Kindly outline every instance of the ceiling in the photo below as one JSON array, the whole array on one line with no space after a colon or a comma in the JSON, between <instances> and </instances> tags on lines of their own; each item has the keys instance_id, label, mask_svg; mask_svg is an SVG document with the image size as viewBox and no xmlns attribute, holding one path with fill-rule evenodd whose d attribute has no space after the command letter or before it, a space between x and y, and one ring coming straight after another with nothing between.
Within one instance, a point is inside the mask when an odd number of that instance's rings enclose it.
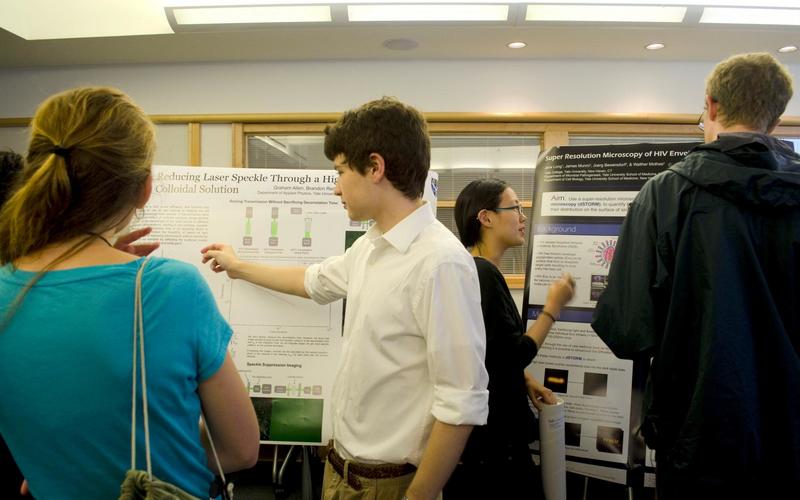
<instances>
[{"instance_id":1,"label":"ceiling","mask_svg":"<svg viewBox=\"0 0 800 500\"><path fill-rule=\"evenodd\" d=\"M800 63L800 52L776 54L777 48L788 45L800 45L800 27L711 25L684 22L680 25L603 23L527 23L518 21L503 23L433 23L373 23L354 25L345 23L325 26L297 25L218 30L202 32L179 32L174 34L47 40L25 40L0 28L0 68L120 64L240 61L288 61L376 59L385 60L430 59L626 59L688 61L718 61L734 53L758 51L773 52L785 63ZM388 39L413 39L419 45L413 50L390 50L383 45ZM667 47L659 51L646 51L643 46L652 42L663 42ZM511 41L526 41L527 47L515 50L505 47Z\"/></svg>"}]
</instances>

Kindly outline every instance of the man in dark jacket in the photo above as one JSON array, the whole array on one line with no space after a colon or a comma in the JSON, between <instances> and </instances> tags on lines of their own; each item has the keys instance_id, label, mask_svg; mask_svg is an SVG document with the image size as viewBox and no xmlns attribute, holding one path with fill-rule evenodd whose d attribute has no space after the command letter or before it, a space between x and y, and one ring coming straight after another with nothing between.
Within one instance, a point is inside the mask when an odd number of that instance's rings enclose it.
<instances>
[{"instance_id":1,"label":"man in dark jacket","mask_svg":"<svg viewBox=\"0 0 800 500\"><path fill-rule=\"evenodd\" d=\"M787 143L770 136L792 95L792 80L786 69L769 54L738 55L719 64L707 80L704 112L700 119L706 143L694 149L685 159L647 182L630 207L618 241L606 291L598 302L592 326L615 354L622 358L652 360L641 431L648 445L656 450L658 500L698 498L797 498L800 493L800 158Z\"/></svg>"}]
</instances>

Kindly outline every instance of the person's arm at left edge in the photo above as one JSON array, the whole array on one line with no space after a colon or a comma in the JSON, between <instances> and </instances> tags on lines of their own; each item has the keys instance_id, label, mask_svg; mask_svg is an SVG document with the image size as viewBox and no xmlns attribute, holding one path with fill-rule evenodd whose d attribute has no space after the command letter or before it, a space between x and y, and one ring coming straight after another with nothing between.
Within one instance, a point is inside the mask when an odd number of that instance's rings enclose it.
<instances>
[{"instance_id":1,"label":"person's arm at left edge","mask_svg":"<svg viewBox=\"0 0 800 500\"><path fill-rule=\"evenodd\" d=\"M422 297L415 309L415 315L426 337L428 365L434 388L434 399L431 411L435 420L416 474L407 492L408 500L431 500L437 497L457 464L473 426L485 424L488 413L488 375L484 364L485 348L485 335L480 303L480 291L474 264L471 260L467 262L440 264L427 283L422 284Z\"/></svg>"}]
</instances>

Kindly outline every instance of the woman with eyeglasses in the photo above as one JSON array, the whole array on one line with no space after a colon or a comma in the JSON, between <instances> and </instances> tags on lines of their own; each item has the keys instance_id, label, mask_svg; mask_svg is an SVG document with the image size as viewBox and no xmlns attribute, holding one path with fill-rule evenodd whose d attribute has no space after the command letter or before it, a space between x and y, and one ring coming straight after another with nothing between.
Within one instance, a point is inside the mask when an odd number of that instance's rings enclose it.
<instances>
[{"instance_id":1,"label":"woman with eyeglasses","mask_svg":"<svg viewBox=\"0 0 800 500\"><path fill-rule=\"evenodd\" d=\"M525 244L526 219L516 194L504 181L496 179L479 179L468 184L458 196L455 206L455 218L461 241L474 257L480 281L482 309L487 339L485 364L489 375L489 413L487 425L473 429L462 457L462 462L446 491L454 498L543 498L540 473L532 460L528 445L538 436L538 425L528 403L529 398L538 409L545 403L556 404L555 396L524 370L534 358L562 308L574 295L574 282L567 272L551 284L542 313L527 331L499 267L502 257L508 248Z\"/></svg>"}]
</instances>

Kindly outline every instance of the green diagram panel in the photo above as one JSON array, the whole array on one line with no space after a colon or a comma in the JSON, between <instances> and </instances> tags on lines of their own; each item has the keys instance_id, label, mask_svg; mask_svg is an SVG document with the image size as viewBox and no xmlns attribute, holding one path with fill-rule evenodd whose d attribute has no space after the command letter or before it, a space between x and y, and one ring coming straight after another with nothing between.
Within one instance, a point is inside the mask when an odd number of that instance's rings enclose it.
<instances>
[{"instance_id":1,"label":"green diagram panel","mask_svg":"<svg viewBox=\"0 0 800 500\"><path fill-rule=\"evenodd\" d=\"M283 398L251 398L255 407L260 429L260 440L265 441L311 443L318 443L322 442L323 399Z\"/></svg>"}]
</instances>

